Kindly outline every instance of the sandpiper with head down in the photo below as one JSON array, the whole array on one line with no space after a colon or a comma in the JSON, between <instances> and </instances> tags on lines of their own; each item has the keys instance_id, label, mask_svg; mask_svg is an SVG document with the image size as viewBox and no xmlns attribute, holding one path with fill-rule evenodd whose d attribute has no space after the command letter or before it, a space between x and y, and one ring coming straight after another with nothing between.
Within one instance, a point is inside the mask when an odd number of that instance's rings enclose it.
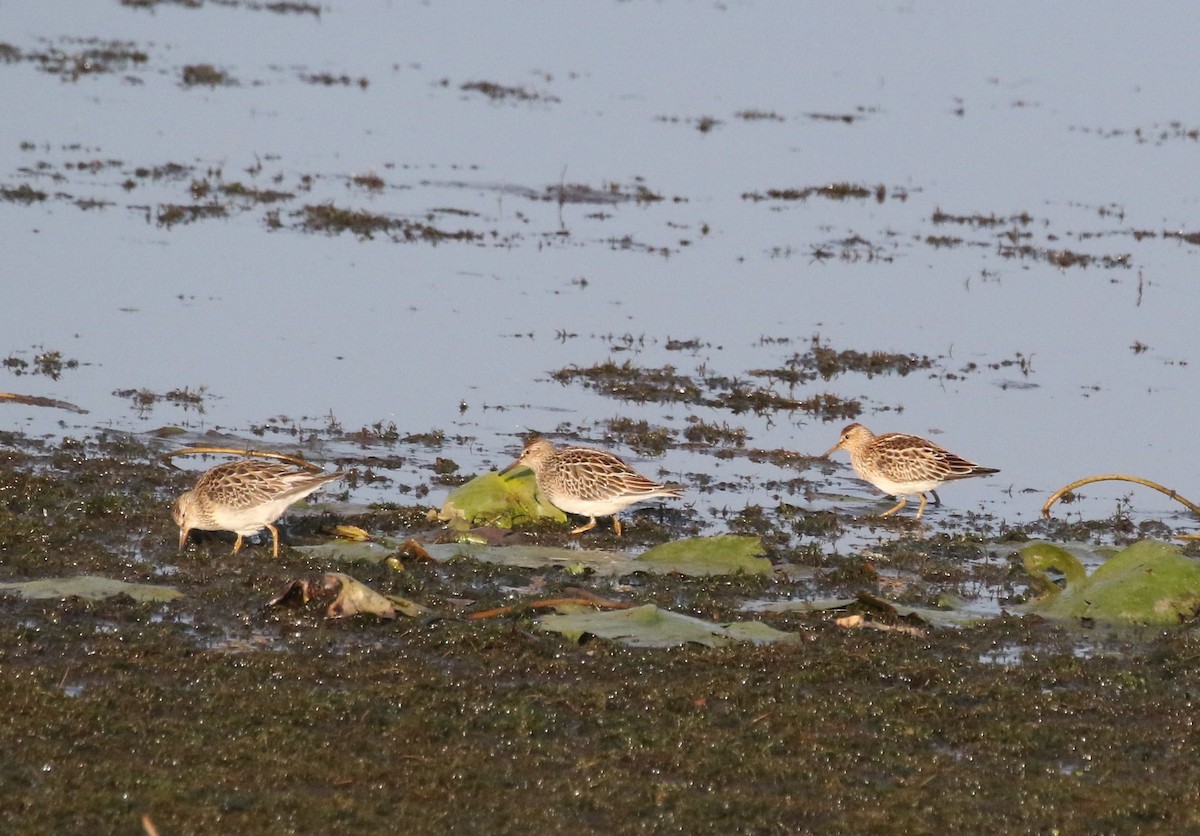
<instances>
[{"instance_id":1,"label":"sandpiper with head down","mask_svg":"<svg viewBox=\"0 0 1200 836\"><path fill-rule=\"evenodd\" d=\"M615 535L621 536L621 524L616 514L630 505L654 497L680 497L685 485L657 483L638 473L616 455L598 449L570 446L559 449L551 442L542 438L534 438L526 443L518 459L501 473L505 473L520 467L526 467L534 472L538 493L548 502L565 512L587 517L587 523L572 530L573 535L595 528L597 517L612 516Z\"/></svg>"},{"instance_id":2,"label":"sandpiper with head down","mask_svg":"<svg viewBox=\"0 0 1200 836\"><path fill-rule=\"evenodd\" d=\"M190 531L194 529L230 531L238 535L232 552L237 555L242 545L244 536L252 535L266 528L272 533L274 558L279 556L279 535L274 523L290 506L327 483L345 476L343 472L325 473L257 459L243 459L216 466L202 475L195 487L178 497L173 510L173 518L180 528L179 549L183 549Z\"/></svg>"},{"instance_id":3,"label":"sandpiper with head down","mask_svg":"<svg viewBox=\"0 0 1200 836\"><path fill-rule=\"evenodd\" d=\"M889 516L903 508L909 496L920 495L920 506L914 519L920 520L927 503L925 492L932 492L937 501L936 488L949 481L996 473L998 469L979 466L921 437L899 433L888 433L876 436L862 424L852 423L842 430L838 443L823 455L828 456L841 448L850 453L852 466L859 476L883 492L899 498L899 502L880 516Z\"/></svg>"}]
</instances>

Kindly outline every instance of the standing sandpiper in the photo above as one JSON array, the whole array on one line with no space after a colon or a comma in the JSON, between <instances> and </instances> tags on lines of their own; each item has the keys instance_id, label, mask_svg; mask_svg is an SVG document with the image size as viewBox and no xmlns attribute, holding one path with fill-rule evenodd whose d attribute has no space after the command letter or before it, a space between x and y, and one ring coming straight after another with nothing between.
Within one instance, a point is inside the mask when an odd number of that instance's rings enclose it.
<instances>
[{"instance_id":1,"label":"standing sandpiper","mask_svg":"<svg viewBox=\"0 0 1200 836\"><path fill-rule=\"evenodd\" d=\"M501 473L525 466L534 472L538 491L545 500L565 512L587 517L588 523L572 530L572 535L584 532L596 527L596 517L612 516L615 535L620 536L622 527L616 514L633 503L656 497L680 497L685 485L657 483L638 473L617 456L602 450L580 447L565 447L559 450L550 441L535 437L526 443L518 459Z\"/></svg>"},{"instance_id":2,"label":"standing sandpiper","mask_svg":"<svg viewBox=\"0 0 1200 836\"><path fill-rule=\"evenodd\" d=\"M219 465L204 473L193 489L181 495L174 504L173 517L180 529L179 549L184 549L189 532L193 529L230 531L238 535L232 553L238 554L245 536L253 535L265 528L270 530L273 540L273 557L279 556L279 537L277 528L273 524L289 506L313 492L326 483L343 477L343 472L327 473L310 471L279 463L253 459L243 459Z\"/></svg>"},{"instance_id":3,"label":"standing sandpiper","mask_svg":"<svg viewBox=\"0 0 1200 836\"><path fill-rule=\"evenodd\" d=\"M849 451L852 466L859 476L885 493L899 498L899 502L880 516L889 516L903 508L909 496L920 495L920 506L914 519L920 520L927 502L925 492L932 492L937 502L936 488L948 481L996 473L998 469L982 467L946 450L930 441L916 436L899 433L888 433L877 436L861 424L853 423L843 429L838 443L823 455L827 457L838 449Z\"/></svg>"}]
</instances>

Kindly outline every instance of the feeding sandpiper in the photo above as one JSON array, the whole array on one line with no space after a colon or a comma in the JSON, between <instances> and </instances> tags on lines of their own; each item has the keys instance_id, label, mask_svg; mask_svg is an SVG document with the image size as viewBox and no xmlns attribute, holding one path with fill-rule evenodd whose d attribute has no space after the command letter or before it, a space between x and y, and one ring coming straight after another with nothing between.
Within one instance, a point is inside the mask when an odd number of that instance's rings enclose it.
<instances>
[{"instance_id":1,"label":"feeding sandpiper","mask_svg":"<svg viewBox=\"0 0 1200 836\"><path fill-rule=\"evenodd\" d=\"M888 433L876 436L862 424L853 423L843 429L838 443L823 455L828 456L839 449L849 451L852 466L859 476L885 493L899 498L899 502L880 516L887 516L895 513L905 506L908 496L920 495L920 505L915 519L920 520L927 502L925 492L932 492L937 503L936 488L948 481L996 473L998 469L979 466L923 438L900 433Z\"/></svg>"},{"instance_id":2,"label":"feeding sandpiper","mask_svg":"<svg viewBox=\"0 0 1200 836\"><path fill-rule=\"evenodd\" d=\"M685 485L657 483L638 473L617 456L598 449L570 446L559 449L546 439L535 438L526 443L518 459L501 472L505 473L520 467L526 467L534 472L538 493L548 502L565 512L587 517L587 523L572 530L572 535L584 532L596 527L596 517L612 516L615 535L620 536L622 527L616 514L633 503L656 497L680 497Z\"/></svg>"},{"instance_id":3,"label":"feeding sandpiper","mask_svg":"<svg viewBox=\"0 0 1200 836\"><path fill-rule=\"evenodd\" d=\"M344 477L344 472L326 473L307 470L280 463L253 459L243 459L219 465L204 473L193 489L182 494L174 504L173 517L180 529L179 548L183 549L190 531L194 529L231 531L237 535L232 554L238 554L245 536L253 535L265 528L270 530L273 541L273 557L279 556L279 537L277 528L273 524L291 505L329 482Z\"/></svg>"}]
</instances>

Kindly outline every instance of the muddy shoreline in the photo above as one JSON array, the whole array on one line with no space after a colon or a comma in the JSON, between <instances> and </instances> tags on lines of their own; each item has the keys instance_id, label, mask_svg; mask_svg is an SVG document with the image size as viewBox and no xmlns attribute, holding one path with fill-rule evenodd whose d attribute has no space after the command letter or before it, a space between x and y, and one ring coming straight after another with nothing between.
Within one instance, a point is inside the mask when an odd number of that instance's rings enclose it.
<instances>
[{"instance_id":1,"label":"muddy shoreline","mask_svg":"<svg viewBox=\"0 0 1200 836\"><path fill-rule=\"evenodd\" d=\"M423 618L326 620L319 610L266 607L287 580L327 569L288 547L277 562L259 545L234 558L221 534L177 554L166 503L192 476L167 470L155 457L157 442L110 433L55 445L6 433L0 461L0 530L4 580L89 573L176 587L185 597L168 604L0 597L0 660L7 710L0 726L6 820L20 832L132 830L146 814L162 832L388 829L526 831L530 828L707 832L1022 830L1186 829L1197 824L1192 797L1200 772L1188 748L1200 647L1192 629L1120 635L1009 614L968 629L873 630L839 627L832 612L762 617L801 638L780 646L641 650L597 639L580 644L531 629L535 613L519 603L577 588L712 619L734 620L746 599L786 595L797 587L781 570L764 577L634 576L607 581L560 570L525 570L462 559L337 567L379 590L419 602L432 612ZM963 558L995 542L966 533L900 541L872 554L769 553L776 564L807 565L826 591L897 598L893 573L903 571L908 598L927 600L952 582L1022 585L1016 562L987 563L996 578L963 577L981 569ZM334 524L351 523L432 541L444 533L416 507L291 515L286 543L321 542ZM640 514L630 527L634 543L681 535ZM764 540L793 513L783 506L758 515ZM851 608L878 625L906 623L865 603ZM503 618L468 621L469 610L518 604ZM543 527L521 537L565 543L562 528Z\"/></svg>"}]
</instances>

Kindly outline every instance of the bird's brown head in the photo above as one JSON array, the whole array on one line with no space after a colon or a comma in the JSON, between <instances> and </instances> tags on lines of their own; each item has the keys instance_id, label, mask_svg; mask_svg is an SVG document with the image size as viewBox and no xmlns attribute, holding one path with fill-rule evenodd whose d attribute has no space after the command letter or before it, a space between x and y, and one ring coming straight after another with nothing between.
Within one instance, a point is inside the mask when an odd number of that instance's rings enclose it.
<instances>
[{"instance_id":1,"label":"bird's brown head","mask_svg":"<svg viewBox=\"0 0 1200 836\"><path fill-rule=\"evenodd\" d=\"M189 517L194 501L194 495L191 490L181 495L175 502L172 508L172 516L175 523L180 528L179 549L183 550L190 530Z\"/></svg>"},{"instance_id":2,"label":"bird's brown head","mask_svg":"<svg viewBox=\"0 0 1200 836\"><path fill-rule=\"evenodd\" d=\"M841 432L837 443L823 454L823 458L827 457L838 450L843 449L853 454L867 445L874 436L866 427L858 423L852 423L844 428Z\"/></svg>"},{"instance_id":3,"label":"bird's brown head","mask_svg":"<svg viewBox=\"0 0 1200 836\"><path fill-rule=\"evenodd\" d=\"M556 449L553 443L541 437L535 437L527 441L516 461L500 472L503 474L522 467L531 469L535 472L551 457L555 454Z\"/></svg>"}]
</instances>

